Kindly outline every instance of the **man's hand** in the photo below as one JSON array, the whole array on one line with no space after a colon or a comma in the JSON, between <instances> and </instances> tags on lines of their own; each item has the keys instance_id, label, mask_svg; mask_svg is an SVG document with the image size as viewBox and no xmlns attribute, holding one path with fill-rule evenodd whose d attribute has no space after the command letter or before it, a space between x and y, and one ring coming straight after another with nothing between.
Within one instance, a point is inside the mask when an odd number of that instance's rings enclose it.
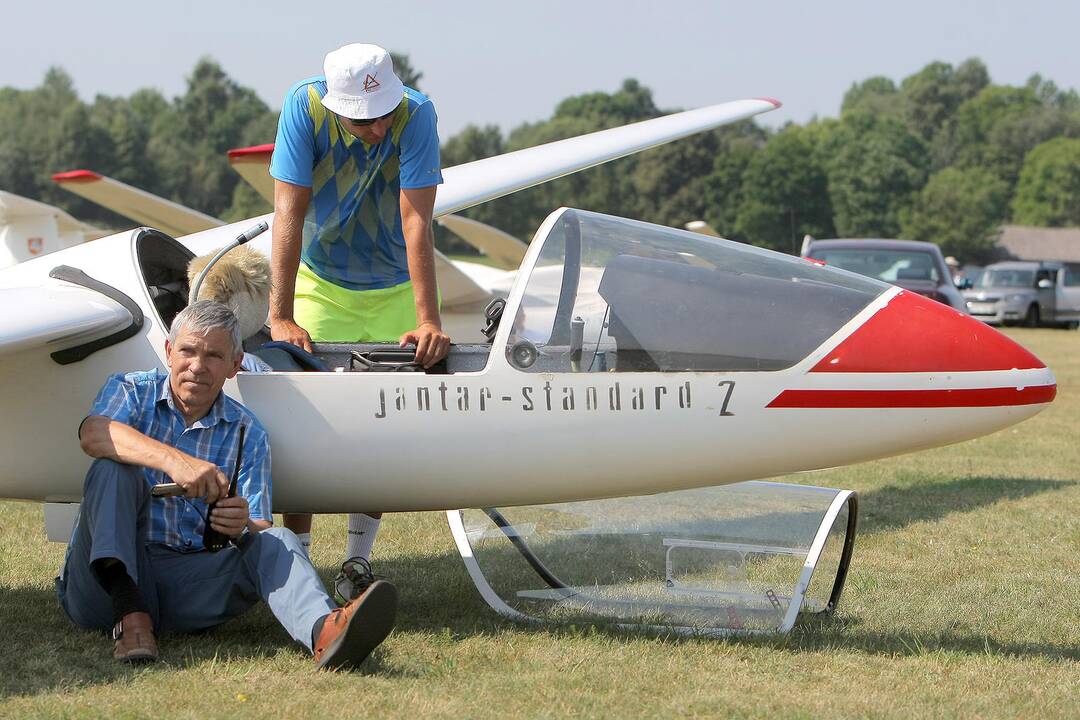
<instances>
[{"instance_id":1,"label":"man's hand","mask_svg":"<svg viewBox=\"0 0 1080 720\"><path fill-rule=\"evenodd\" d=\"M249 521L249 508L247 499L241 496L223 498L217 502L209 517L211 528L231 538L239 538Z\"/></svg>"},{"instance_id":2,"label":"man's hand","mask_svg":"<svg viewBox=\"0 0 1080 720\"><path fill-rule=\"evenodd\" d=\"M419 327L402 335L400 339L400 346L404 347L411 343L416 345L415 361L427 369L444 358L448 353L450 345L450 337L442 331L440 327L432 323L421 323Z\"/></svg>"},{"instance_id":3,"label":"man's hand","mask_svg":"<svg viewBox=\"0 0 1080 720\"><path fill-rule=\"evenodd\" d=\"M186 497L193 498L204 497L207 504L215 502L219 497L223 497L227 494L230 482L216 465L188 455L178 451L174 467L167 473L177 485L184 489Z\"/></svg>"},{"instance_id":4,"label":"man's hand","mask_svg":"<svg viewBox=\"0 0 1080 720\"><path fill-rule=\"evenodd\" d=\"M280 319L271 319L270 324L271 338L276 341L284 341L302 348L309 353L313 351L312 343L309 333L292 320Z\"/></svg>"}]
</instances>

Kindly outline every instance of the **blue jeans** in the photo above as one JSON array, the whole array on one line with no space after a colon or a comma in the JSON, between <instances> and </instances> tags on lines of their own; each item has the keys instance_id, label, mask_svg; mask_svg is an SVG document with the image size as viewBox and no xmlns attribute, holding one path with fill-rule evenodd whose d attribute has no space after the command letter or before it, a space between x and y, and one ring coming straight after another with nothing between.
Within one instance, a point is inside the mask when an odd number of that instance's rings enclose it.
<instances>
[{"instance_id":1,"label":"blue jeans","mask_svg":"<svg viewBox=\"0 0 1080 720\"><path fill-rule=\"evenodd\" d=\"M217 626L263 600L292 638L311 650L311 634L315 622L335 608L295 534L281 527L247 535L238 546L231 545L218 552L181 553L161 544L147 543L148 502L152 501L140 467L97 458L86 475L82 505L61 573L56 582L60 605L75 624L88 629L110 629L113 624L111 600L90 565L96 560L113 557L122 562L141 592L157 631L191 632Z\"/></svg>"}]
</instances>

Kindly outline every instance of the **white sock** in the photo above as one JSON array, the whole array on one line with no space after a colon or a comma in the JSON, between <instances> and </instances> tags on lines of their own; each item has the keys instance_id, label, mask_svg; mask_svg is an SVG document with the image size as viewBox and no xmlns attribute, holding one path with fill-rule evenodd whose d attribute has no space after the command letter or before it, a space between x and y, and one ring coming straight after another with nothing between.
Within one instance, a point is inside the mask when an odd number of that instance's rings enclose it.
<instances>
[{"instance_id":1,"label":"white sock","mask_svg":"<svg viewBox=\"0 0 1080 720\"><path fill-rule=\"evenodd\" d=\"M305 555L310 559L311 533L298 533L297 536L302 546Z\"/></svg>"},{"instance_id":2,"label":"white sock","mask_svg":"<svg viewBox=\"0 0 1080 720\"><path fill-rule=\"evenodd\" d=\"M348 514L348 532L346 554L346 559L354 557L361 557L366 560L370 560L370 555L381 520L365 514Z\"/></svg>"}]
</instances>

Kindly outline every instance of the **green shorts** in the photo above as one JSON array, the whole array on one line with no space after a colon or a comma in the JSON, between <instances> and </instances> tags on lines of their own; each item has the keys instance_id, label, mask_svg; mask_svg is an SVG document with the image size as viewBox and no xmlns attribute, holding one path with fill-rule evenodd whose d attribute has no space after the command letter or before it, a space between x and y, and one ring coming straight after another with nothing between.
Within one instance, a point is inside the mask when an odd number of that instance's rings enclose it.
<instances>
[{"instance_id":1,"label":"green shorts","mask_svg":"<svg viewBox=\"0 0 1080 720\"><path fill-rule=\"evenodd\" d=\"M313 342L397 342L402 334L416 328L416 313L413 287L411 280L389 288L360 291L343 288L319 277L301 261L297 272L294 303L294 320L309 333Z\"/></svg>"}]
</instances>

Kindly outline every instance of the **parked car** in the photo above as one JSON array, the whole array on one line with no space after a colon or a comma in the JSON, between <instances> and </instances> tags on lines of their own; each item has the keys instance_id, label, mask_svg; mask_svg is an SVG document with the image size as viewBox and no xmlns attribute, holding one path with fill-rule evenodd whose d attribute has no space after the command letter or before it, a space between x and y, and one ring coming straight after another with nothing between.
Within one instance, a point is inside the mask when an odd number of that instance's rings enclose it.
<instances>
[{"instance_id":1,"label":"parked car","mask_svg":"<svg viewBox=\"0 0 1080 720\"><path fill-rule=\"evenodd\" d=\"M1043 325L1056 325L1074 329L1080 325L1080 267L1060 262L1007 261L988 265L975 281L973 287L963 292L970 315L990 324L1022 324L1032 327Z\"/></svg>"},{"instance_id":2,"label":"parked car","mask_svg":"<svg viewBox=\"0 0 1080 720\"><path fill-rule=\"evenodd\" d=\"M890 283L941 302L963 312L967 312L965 302L938 246L929 242L883 239L840 239L820 240L809 238L803 243L802 256L822 261L826 264Z\"/></svg>"}]
</instances>

